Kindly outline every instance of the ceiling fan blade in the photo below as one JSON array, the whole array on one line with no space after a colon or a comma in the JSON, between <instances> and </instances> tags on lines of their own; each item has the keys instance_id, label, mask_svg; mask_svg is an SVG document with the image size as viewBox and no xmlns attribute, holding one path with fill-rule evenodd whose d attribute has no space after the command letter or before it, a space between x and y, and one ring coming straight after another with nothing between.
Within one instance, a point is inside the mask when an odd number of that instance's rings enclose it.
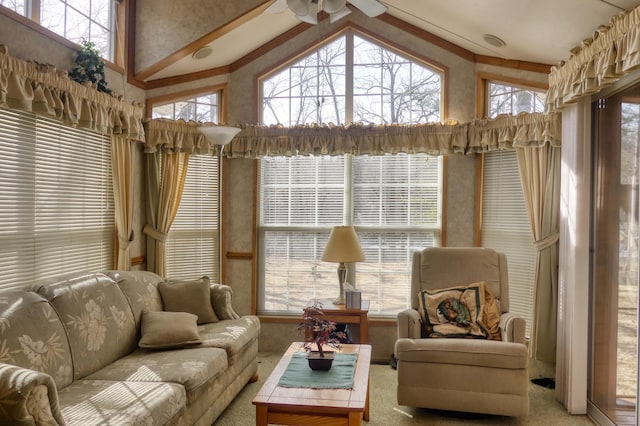
<instances>
[{"instance_id":1,"label":"ceiling fan blade","mask_svg":"<svg viewBox=\"0 0 640 426\"><path fill-rule=\"evenodd\" d=\"M274 2L263 11L263 13L267 13L278 14L283 12L288 9L287 8L287 0L274 0Z\"/></svg>"},{"instance_id":2,"label":"ceiling fan blade","mask_svg":"<svg viewBox=\"0 0 640 426\"><path fill-rule=\"evenodd\" d=\"M317 16L317 11L313 11L311 12L310 12L306 15L296 15L297 18L302 21L311 24L315 25L318 23Z\"/></svg>"},{"instance_id":3,"label":"ceiling fan blade","mask_svg":"<svg viewBox=\"0 0 640 426\"><path fill-rule=\"evenodd\" d=\"M365 14L370 17L374 17L386 12L387 8L385 5L376 0L348 0L352 4Z\"/></svg>"},{"instance_id":4,"label":"ceiling fan blade","mask_svg":"<svg viewBox=\"0 0 640 426\"><path fill-rule=\"evenodd\" d=\"M331 13L330 16L330 23L333 23L351 13L351 9L347 8L346 6L345 8L335 13Z\"/></svg>"}]
</instances>

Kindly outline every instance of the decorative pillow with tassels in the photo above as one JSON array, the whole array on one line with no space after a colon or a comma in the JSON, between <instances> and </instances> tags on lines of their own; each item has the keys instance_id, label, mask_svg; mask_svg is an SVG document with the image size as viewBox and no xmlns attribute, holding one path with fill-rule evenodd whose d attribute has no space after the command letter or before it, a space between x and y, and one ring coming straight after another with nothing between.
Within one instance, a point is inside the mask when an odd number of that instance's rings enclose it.
<instances>
[{"instance_id":1,"label":"decorative pillow with tassels","mask_svg":"<svg viewBox=\"0 0 640 426\"><path fill-rule=\"evenodd\" d=\"M470 284L436 290L422 290L419 294L419 312L428 337L454 337L492 339L499 338L498 325L499 317L493 296L484 282Z\"/></svg>"}]
</instances>

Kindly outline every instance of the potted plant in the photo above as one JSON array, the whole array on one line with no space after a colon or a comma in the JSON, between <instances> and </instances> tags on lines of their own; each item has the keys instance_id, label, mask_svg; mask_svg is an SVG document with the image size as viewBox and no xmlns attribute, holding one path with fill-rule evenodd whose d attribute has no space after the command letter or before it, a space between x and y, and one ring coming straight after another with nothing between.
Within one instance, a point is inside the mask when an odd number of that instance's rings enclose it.
<instances>
[{"instance_id":1,"label":"potted plant","mask_svg":"<svg viewBox=\"0 0 640 426\"><path fill-rule=\"evenodd\" d=\"M325 319L322 309L322 304L316 300L314 304L303 309L303 316L302 321L297 328L304 333L305 338L304 349L310 353L307 356L310 368L317 370L330 370L334 357L334 351L326 351L326 347L339 349L341 340L346 337L345 333L336 330L336 323Z\"/></svg>"}]
</instances>

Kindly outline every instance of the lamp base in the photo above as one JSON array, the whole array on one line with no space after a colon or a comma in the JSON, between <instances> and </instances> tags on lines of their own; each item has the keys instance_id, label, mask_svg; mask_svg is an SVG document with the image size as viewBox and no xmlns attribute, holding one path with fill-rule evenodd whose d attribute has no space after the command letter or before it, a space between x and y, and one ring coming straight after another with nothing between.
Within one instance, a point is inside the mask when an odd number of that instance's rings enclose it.
<instances>
[{"instance_id":1,"label":"lamp base","mask_svg":"<svg viewBox=\"0 0 640 426\"><path fill-rule=\"evenodd\" d=\"M346 302L345 301L344 294L342 294L331 302L335 305L345 305Z\"/></svg>"}]
</instances>

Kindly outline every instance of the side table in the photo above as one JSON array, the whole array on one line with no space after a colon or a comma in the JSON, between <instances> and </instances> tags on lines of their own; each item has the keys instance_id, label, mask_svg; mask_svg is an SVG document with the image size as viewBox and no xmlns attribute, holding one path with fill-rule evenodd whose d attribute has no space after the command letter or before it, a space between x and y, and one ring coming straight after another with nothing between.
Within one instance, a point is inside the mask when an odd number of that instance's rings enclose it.
<instances>
[{"instance_id":1,"label":"side table","mask_svg":"<svg viewBox=\"0 0 640 426\"><path fill-rule=\"evenodd\" d=\"M370 304L369 300L361 300L361 309L347 309L345 305L336 305L329 299L321 299L317 300L322 304L322 310L326 319L337 323L354 324L359 325L360 337L360 344L368 344L368 313ZM312 306L315 300L313 299L308 302L306 306Z\"/></svg>"}]
</instances>

